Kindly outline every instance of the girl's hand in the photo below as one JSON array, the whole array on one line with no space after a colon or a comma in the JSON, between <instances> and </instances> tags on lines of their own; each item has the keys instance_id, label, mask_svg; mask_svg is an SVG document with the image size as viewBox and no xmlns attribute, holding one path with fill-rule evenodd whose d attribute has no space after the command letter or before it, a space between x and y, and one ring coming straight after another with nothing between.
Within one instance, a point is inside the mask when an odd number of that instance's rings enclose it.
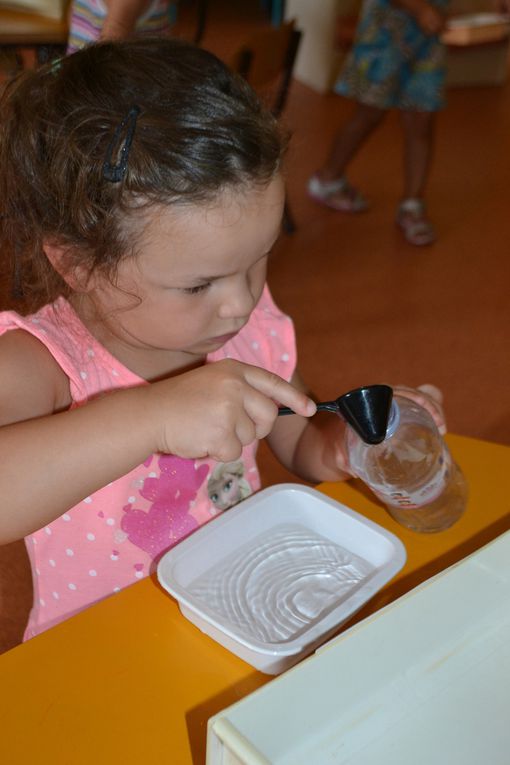
<instances>
[{"instance_id":1,"label":"girl's hand","mask_svg":"<svg viewBox=\"0 0 510 765\"><path fill-rule=\"evenodd\" d=\"M423 7L418 12L416 18L419 26L426 35L438 35L443 31L446 21L444 16L438 9L426 2Z\"/></svg>"},{"instance_id":2,"label":"girl's hand","mask_svg":"<svg viewBox=\"0 0 510 765\"><path fill-rule=\"evenodd\" d=\"M102 40L111 40L124 39L134 34L138 19L146 12L149 4L146 0L108 0L107 5L107 14L102 27L100 36Z\"/></svg>"},{"instance_id":3,"label":"girl's hand","mask_svg":"<svg viewBox=\"0 0 510 765\"><path fill-rule=\"evenodd\" d=\"M442 405L443 399L443 394L436 386L429 384L424 384L415 389L400 385L393 388L394 394L404 396L414 401L425 408L431 415L442 436L447 432L444 413Z\"/></svg>"},{"instance_id":4,"label":"girl's hand","mask_svg":"<svg viewBox=\"0 0 510 765\"><path fill-rule=\"evenodd\" d=\"M244 446L264 437L270 432L278 415L278 404L290 407L297 413L307 418L316 412L315 403L305 394L278 376L263 369L228 359L207 365L170 379L154 383L146 389L150 402L149 417L153 420L157 435L156 450L187 458L212 458L225 463L238 459Z\"/></svg>"}]
</instances>

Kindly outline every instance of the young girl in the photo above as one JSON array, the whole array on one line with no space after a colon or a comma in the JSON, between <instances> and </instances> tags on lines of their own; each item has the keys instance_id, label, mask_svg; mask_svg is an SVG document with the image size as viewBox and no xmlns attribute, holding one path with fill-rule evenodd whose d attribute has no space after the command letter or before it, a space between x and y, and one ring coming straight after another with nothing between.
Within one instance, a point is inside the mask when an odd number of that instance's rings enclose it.
<instances>
[{"instance_id":1,"label":"young girl","mask_svg":"<svg viewBox=\"0 0 510 765\"><path fill-rule=\"evenodd\" d=\"M427 245L435 241L435 232L426 214L424 197L432 156L435 113L443 107L444 65L444 47L438 36L445 23L444 11L449 0L365 0L354 44L335 89L340 94L355 100L356 104L353 114L337 134L322 166L308 181L308 192L313 199L333 209L346 212L360 212L367 209L368 203L361 193L349 183L345 175L349 163L377 127L390 108L400 109L404 134L404 181L402 198L397 210L396 221L407 241L414 245Z\"/></svg>"},{"instance_id":2,"label":"young girl","mask_svg":"<svg viewBox=\"0 0 510 765\"><path fill-rule=\"evenodd\" d=\"M11 311L0 314L0 483L3 510L0 516L0 542L25 537L32 565L35 595L26 636L33 636L88 605L147 575L160 554L216 514L220 504L212 482L235 465L244 487L237 500L260 487L255 458L257 440L266 437L285 466L311 481L346 478L341 421L329 415L307 419L317 411L298 376L292 322L275 307L265 283L267 260L280 229L284 198L281 164L285 143L272 116L262 108L251 90L211 54L177 40L142 40L94 45L37 72L27 73L10 86L0 108L0 167L1 251L12 258L16 284L35 311L25 317ZM277 418L277 402L292 408L299 416Z\"/></svg>"},{"instance_id":3,"label":"young girl","mask_svg":"<svg viewBox=\"0 0 510 765\"><path fill-rule=\"evenodd\" d=\"M136 33L153 35L160 34L165 35L170 33L171 23L171 15L175 5L167 0L73 0L70 7L69 18L69 32L67 53L72 53L86 45L101 39L125 39Z\"/></svg>"}]
</instances>

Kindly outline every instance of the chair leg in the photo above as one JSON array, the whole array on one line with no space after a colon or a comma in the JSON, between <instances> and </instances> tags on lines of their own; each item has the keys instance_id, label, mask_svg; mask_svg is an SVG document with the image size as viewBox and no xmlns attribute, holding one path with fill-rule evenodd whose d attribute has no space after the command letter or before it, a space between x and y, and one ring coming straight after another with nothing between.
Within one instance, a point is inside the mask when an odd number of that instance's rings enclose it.
<instances>
[{"instance_id":1,"label":"chair leg","mask_svg":"<svg viewBox=\"0 0 510 765\"><path fill-rule=\"evenodd\" d=\"M286 199L284 206L283 216L282 221L282 225L284 232L290 235L295 232L297 227L296 226L294 218L290 210L287 200Z\"/></svg>"},{"instance_id":2,"label":"chair leg","mask_svg":"<svg viewBox=\"0 0 510 765\"><path fill-rule=\"evenodd\" d=\"M198 46L201 42L204 34L207 21L208 11L208 0L199 0L198 4L197 13L197 27L195 33L194 42Z\"/></svg>"}]
</instances>

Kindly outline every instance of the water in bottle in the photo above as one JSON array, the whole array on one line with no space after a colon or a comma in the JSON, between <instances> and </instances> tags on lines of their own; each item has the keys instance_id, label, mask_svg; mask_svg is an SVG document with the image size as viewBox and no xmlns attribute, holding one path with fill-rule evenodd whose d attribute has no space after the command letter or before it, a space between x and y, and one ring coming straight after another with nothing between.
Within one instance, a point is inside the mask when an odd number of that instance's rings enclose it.
<instances>
[{"instance_id":1,"label":"water in bottle","mask_svg":"<svg viewBox=\"0 0 510 765\"><path fill-rule=\"evenodd\" d=\"M351 471L370 487L399 523L417 532L436 532L446 529L460 518L465 509L467 497L467 486L463 474L452 458L449 450L431 416L425 409L410 399L398 395L393 397L391 388L380 385L357 389L342 396L339 411L350 425L346 430L346 442Z\"/></svg>"}]
</instances>

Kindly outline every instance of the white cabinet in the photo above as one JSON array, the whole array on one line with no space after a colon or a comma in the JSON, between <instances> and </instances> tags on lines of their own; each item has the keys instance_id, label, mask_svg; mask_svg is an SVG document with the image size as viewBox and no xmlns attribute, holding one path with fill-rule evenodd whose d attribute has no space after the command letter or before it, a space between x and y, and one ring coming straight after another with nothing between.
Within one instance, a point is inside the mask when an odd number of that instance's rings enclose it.
<instances>
[{"instance_id":1,"label":"white cabinet","mask_svg":"<svg viewBox=\"0 0 510 765\"><path fill-rule=\"evenodd\" d=\"M375 765L399 765L406 762L415 765L507 765L510 761L510 531L490 544L343 633L310 658L209 720L207 765Z\"/></svg>"},{"instance_id":2,"label":"white cabinet","mask_svg":"<svg viewBox=\"0 0 510 765\"><path fill-rule=\"evenodd\" d=\"M294 72L296 79L319 92L327 92L331 87L338 55L334 48L335 30L336 21L339 14L353 12L358 5L357 0L286 0L285 7L285 19L296 19L297 23L303 34Z\"/></svg>"}]
</instances>

